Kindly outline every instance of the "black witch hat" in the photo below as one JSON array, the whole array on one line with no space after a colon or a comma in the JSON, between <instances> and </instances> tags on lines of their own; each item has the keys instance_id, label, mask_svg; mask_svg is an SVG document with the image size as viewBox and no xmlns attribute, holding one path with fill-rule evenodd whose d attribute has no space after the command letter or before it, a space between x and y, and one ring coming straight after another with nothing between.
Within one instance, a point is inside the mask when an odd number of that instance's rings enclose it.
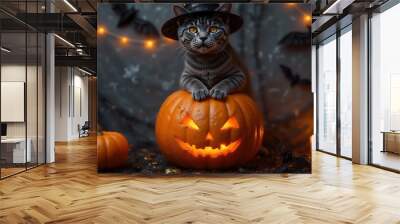
<instances>
[{"instance_id":1,"label":"black witch hat","mask_svg":"<svg viewBox=\"0 0 400 224\"><path fill-rule=\"evenodd\" d=\"M161 30L164 36L177 40L178 40L177 31L180 23L186 19L195 16L212 15L216 15L220 17L228 24L230 33L234 33L241 27L243 23L243 19L238 15L233 14L230 12L231 8L231 4L217 4L195 3L187 3L183 7L176 5L173 6L173 9L176 16L170 19L163 24Z\"/></svg>"}]
</instances>

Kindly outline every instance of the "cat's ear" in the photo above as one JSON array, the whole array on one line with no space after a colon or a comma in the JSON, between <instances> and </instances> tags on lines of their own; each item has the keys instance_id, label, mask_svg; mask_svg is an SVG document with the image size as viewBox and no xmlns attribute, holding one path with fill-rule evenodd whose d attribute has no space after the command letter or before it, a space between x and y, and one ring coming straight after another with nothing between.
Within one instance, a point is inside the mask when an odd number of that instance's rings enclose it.
<instances>
[{"instance_id":1,"label":"cat's ear","mask_svg":"<svg viewBox=\"0 0 400 224\"><path fill-rule=\"evenodd\" d=\"M173 10L176 16L177 16L188 13L188 11L184 8L180 6L176 5L173 5Z\"/></svg>"},{"instance_id":2,"label":"cat's ear","mask_svg":"<svg viewBox=\"0 0 400 224\"><path fill-rule=\"evenodd\" d=\"M232 8L232 4L228 3L225 3L218 7L216 11L225 12L230 12Z\"/></svg>"}]
</instances>

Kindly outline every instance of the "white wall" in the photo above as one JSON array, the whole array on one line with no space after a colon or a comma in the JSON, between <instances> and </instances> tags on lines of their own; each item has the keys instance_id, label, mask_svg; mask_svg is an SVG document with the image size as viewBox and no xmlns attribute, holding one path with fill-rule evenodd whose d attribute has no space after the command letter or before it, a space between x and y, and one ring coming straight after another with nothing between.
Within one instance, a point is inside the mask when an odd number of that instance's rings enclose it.
<instances>
[{"instance_id":1,"label":"white wall","mask_svg":"<svg viewBox=\"0 0 400 224\"><path fill-rule=\"evenodd\" d=\"M69 106L68 99L69 101L68 90L70 82L70 78L68 74L69 69L66 67L56 67L55 70L55 141L64 141L68 140L68 120L69 114L68 110Z\"/></svg>"},{"instance_id":2,"label":"white wall","mask_svg":"<svg viewBox=\"0 0 400 224\"><path fill-rule=\"evenodd\" d=\"M74 93L73 91L74 96L72 96L74 100L73 104L74 106L72 109L72 126L71 135L75 137L74 138L78 137L79 133L77 128L78 124L83 125L85 121L88 121L88 77L86 76L82 76L82 73L79 72L77 76L76 71L78 70L75 70L74 80L73 84L74 88Z\"/></svg>"},{"instance_id":3,"label":"white wall","mask_svg":"<svg viewBox=\"0 0 400 224\"><path fill-rule=\"evenodd\" d=\"M85 121L88 121L88 78L81 72L78 69L70 67L56 67L56 76L55 107L55 141L67 141L79 138L78 125L83 125Z\"/></svg>"},{"instance_id":4,"label":"white wall","mask_svg":"<svg viewBox=\"0 0 400 224\"><path fill-rule=\"evenodd\" d=\"M25 105L21 108L21 112L27 115L26 120L22 122L6 122L7 126L7 138L25 138L26 135L29 140L30 146L32 153L32 161L35 162L37 157L40 163L44 163L45 137L44 139L45 132L44 128L45 124L44 111L44 102L45 98L44 93L44 75L42 71L42 67L32 66L31 65L25 66L25 64L3 64L1 67L1 82L24 82L26 85L26 107ZM1 107L1 110L10 110L10 108ZM2 98L7 97L2 94ZM7 111L12 113L14 111ZM38 152L39 156L36 156Z\"/></svg>"},{"instance_id":5,"label":"white wall","mask_svg":"<svg viewBox=\"0 0 400 224\"><path fill-rule=\"evenodd\" d=\"M25 120L24 116L25 100L25 82L7 82L1 81L1 108L5 108L1 110L1 122L24 122ZM36 108L36 104L35 106L34 108Z\"/></svg>"},{"instance_id":6,"label":"white wall","mask_svg":"<svg viewBox=\"0 0 400 224\"><path fill-rule=\"evenodd\" d=\"M32 113L32 111L36 111L37 101L36 96L37 98L36 87L36 81L31 75L36 77L36 66L29 66L25 67L25 65L11 64L1 65L1 81L8 82L18 81L19 82L26 82L25 78L27 73L29 83L27 84L32 88L27 88L27 106L30 107L27 114L27 119L29 123L28 126L28 138L29 136L31 126L32 130L36 130L36 123L37 117L36 113ZM25 137L25 122L7 122L7 133L8 137ZM6 110L6 108L1 108L2 110ZM31 87L34 86L34 88Z\"/></svg>"},{"instance_id":7,"label":"white wall","mask_svg":"<svg viewBox=\"0 0 400 224\"><path fill-rule=\"evenodd\" d=\"M1 68L1 81L12 81L25 82L26 68L24 63L24 65L12 64L14 65L11 64L7 65L2 65ZM7 123L7 137L25 137L25 123L23 122L14 122L10 123ZM28 71L32 69L32 67L28 67ZM1 110L5 110L7 108L1 108Z\"/></svg>"}]
</instances>

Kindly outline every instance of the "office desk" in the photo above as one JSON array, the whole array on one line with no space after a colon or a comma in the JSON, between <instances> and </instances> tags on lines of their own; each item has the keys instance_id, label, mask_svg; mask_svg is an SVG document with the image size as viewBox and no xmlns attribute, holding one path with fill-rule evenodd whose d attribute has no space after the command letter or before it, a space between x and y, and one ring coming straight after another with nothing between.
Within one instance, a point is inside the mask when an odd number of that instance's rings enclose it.
<instances>
[{"instance_id":1,"label":"office desk","mask_svg":"<svg viewBox=\"0 0 400 224\"><path fill-rule=\"evenodd\" d=\"M20 163L31 162L31 148L32 142L30 138L29 137L25 143L25 138L4 138L6 139L1 139L1 143L2 157L7 161L5 162L14 163ZM4 155L10 155L9 158L4 158L3 154ZM28 143L26 148L26 152L25 153L25 148L26 142ZM11 158L11 153L12 155L12 161Z\"/></svg>"},{"instance_id":2,"label":"office desk","mask_svg":"<svg viewBox=\"0 0 400 224\"><path fill-rule=\"evenodd\" d=\"M382 132L383 136L383 152L390 152L400 154L400 132L396 131L398 132L386 131L388 132Z\"/></svg>"}]
</instances>

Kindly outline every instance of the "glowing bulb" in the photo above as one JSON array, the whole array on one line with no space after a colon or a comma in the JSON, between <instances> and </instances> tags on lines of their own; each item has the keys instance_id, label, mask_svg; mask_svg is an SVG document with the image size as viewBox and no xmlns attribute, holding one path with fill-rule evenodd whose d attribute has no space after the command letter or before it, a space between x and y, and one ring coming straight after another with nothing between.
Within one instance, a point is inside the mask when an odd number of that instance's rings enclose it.
<instances>
[{"instance_id":1,"label":"glowing bulb","mask_svg":"<svg viewBox=\"0 0 400 224\"><path fill-rule=\"evenodd\" d=\"M97 34L101 36L106 34L106 28L103 26L99 26L97 30Z\"/></svg>"},{"instance_id":2,"label":"glowing bulb","mask_svg":"<svg viewBox=\"0 0 400 224\"><path fill-rule=\"evenodd\" d=\"M144 47L148 49L153 49L155 46L155 42L152 40L146 40L144 43Z\"/></svg>"},{"instance_id":3,"label":"glowing bulb","mask_svg":"<svg viewBox=\"0 0 400 224\"><path fill-rule=\"evenodd\" d=\"M296 4L294 3L287 3L287 6L290 8L294 7Z\"/></svg>"},{"instance_id":4,"label":"glowing bulb","mask_svg":"<svg viewBox=\"0 0 400 224\"><path fill-rule=\"evenodd\" d=\"M121 36L120 39L120 43L124 45L128 44L129 40L128 37L124 36Z\"/></svg>"},{"instance_id":5,"label":"glowing bulb","mask_svg":"<svg viewBox=\"0 0 400 224\"><path fill-rule=\"evenodd\" d=\"M303 19L306 24L310 24L311 20L312 22L312 17L309 15L305 15Z\"/></svg>"}]
</instances>

